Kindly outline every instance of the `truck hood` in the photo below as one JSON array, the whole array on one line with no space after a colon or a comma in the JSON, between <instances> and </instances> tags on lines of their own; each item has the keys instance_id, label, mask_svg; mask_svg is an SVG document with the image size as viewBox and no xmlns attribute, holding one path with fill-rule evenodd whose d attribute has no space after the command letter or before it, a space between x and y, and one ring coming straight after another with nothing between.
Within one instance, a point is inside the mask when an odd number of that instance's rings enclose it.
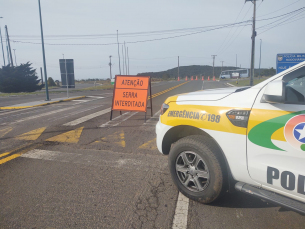
<instances>
[{"instance_id":1,"label":"truck hood","mask_svg":"<svg viewBox=\"0 0 305 229\"><path fill-rule=\"evenodd\" d=\"M223 98L228 96L233 93L239 92L249 88L250 87L229 87L231 88L226 88L212 89L199 91L178 95L176 99L176 102L185 101L213 101L223 99ZM174 101L169 98L168 100L169 101Z\"/></svg>"}]
</instances>

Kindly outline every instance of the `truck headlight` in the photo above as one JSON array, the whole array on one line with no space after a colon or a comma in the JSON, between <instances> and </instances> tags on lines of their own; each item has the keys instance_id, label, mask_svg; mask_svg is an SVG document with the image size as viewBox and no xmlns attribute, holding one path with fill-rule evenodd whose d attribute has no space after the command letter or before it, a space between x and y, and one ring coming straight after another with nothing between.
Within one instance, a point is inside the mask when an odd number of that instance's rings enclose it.
<instances>
[{"instance_id":1,"label":"truck headlight","mask_svg":"<svg viewBox=\"0 0 305 229\"><path fill-rule=\"evenodd\" d=\"M168 110L169 106L170 105L168 105L164 103L163 103L161 107L161 115L162 115Z\"/></svg>"},{"instance_id":2,"label":"truck headlight","mask_svg":"<svg viewBox=\"0 0 305 229\"><path fill-rule=\"evenodd\" d=\"M247 126L250 113L250 111L248 110L231 110L226 113L226 114L231 123L236 126L240 127L244 127L246 128Z\"/></svg>"}]
</instances>

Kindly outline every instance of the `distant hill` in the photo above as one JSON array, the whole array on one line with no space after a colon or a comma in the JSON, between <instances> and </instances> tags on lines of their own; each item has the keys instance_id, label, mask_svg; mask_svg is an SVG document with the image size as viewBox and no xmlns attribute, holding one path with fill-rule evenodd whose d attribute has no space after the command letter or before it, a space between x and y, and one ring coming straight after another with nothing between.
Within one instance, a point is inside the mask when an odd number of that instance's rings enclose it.
<instances>
[{"instance_id":1,"label":"distant hill","mask_svg":"<svg viewBox=\"0 0 305 229\"><path fill-rule=\"evenodd\" d=\"M188 77L197 75L199 77L204 76L206 79L208 76L212 77L213 73L213 68L212 66L204 65L192 65L190 66L181 66L179 69L180 77L183 77L188 76ZM150 76L153 78L161 78L165 79L172 78L177 78L178 72L178 67L164 71L156 72L152 72L140 73L137 75ZM275 74L275 71L272 67L272 69L261 69L261 74L263 75L270 76ZM221 67L215 67L214 69L215 73L215 77L217 78L219 77L221 72ZM222 71L240 69L240 68L224 66L222 69ZM258 69L255 69L255 75L258 75Z\"/></svg>"}]
</instances>

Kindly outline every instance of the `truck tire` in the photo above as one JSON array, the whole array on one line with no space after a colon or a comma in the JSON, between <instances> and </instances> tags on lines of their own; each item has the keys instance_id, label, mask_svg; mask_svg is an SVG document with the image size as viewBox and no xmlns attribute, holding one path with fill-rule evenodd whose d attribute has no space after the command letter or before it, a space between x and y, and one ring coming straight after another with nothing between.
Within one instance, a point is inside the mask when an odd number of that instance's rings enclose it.
<instances>
[{"instance_id":1,"label":"truck tire","mask_svg":"<svg viewBox=\"0 0 305 229\"><path fill-rule=\"evenodd\" d=\"M182 194L191 199L206 204L211 203L219 198L226 191L226 166L220 150L213 140L213 139L198 135L191 136L185 137L176 142L172 147L169 154L169 158L168 162L171 175L174 182Z\"/></svg>"}]
</instances>

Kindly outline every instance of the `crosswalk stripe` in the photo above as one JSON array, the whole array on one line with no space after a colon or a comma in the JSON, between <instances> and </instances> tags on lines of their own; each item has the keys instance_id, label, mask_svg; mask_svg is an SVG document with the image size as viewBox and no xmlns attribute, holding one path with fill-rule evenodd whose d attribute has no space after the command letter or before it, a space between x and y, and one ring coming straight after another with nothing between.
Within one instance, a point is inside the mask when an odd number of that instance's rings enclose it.
<instances>
[{"instance_id":1,"label":"crosswalk stripe","mask_svg":"<svg viewBox=\"0 0 305 229\"><path fill-rule=\"evenodd\" d=\"M101 111L91 114L75 120L67 123L63 125L66 126L74 126L87 121L94 118L99 116L110 112L111 110L111 108L106 108L108 109L105 109Z\"/></svg>"},{"instance_id":2,"label":"crosswalk stripe","mask_svg":"<svg viewBox=\"0 0 305 229\"><path fill-rule=\"evenodd\" d=\"M74 109L77 107L72 107L74 106L66 108L65 108L57 110L51 111L49 111L45 113L33 116L32 116L22 119L16 121L11 123L12 124L21 123L19 122L28 121L34 119L40 118L41 117L50 115L64 111L71 110L69 109Z\"/></svg>"},{"instance_id":3,"label":"crosswalk stripe","mask_svg":"<svg viewBox=\"0 0 305 229\"><path fill-rule=\"evenodd\" d=\"M78 143L79 140L83 129L85 127L81 127L74 130L70 131L69 131L65 133L52 137L44 141L62 142L67 143Z\"/></svg>"},{"instance_id":4,"label":"crosswalk stripe","mask_svg":"<svg viewBox=\"0 0 305 229\"><path fill-rule=\"evenodd\" d=\"M39 128L28 132L18 136L16 138L20 140L37 140L39 138L46 128L47 127L41 127L43 128Z\"/></svg>"},{"instance_id":5,"label":"crosswalk stripe","mask_svg":"<svg viewBox=\"0 0 305 229\"><path fill-rule=\"evenodd\" d=\"M94 96L87 96L85 97L94 98L98 98L101 99L106 97Z\"/></svg>"}]
</instances>

